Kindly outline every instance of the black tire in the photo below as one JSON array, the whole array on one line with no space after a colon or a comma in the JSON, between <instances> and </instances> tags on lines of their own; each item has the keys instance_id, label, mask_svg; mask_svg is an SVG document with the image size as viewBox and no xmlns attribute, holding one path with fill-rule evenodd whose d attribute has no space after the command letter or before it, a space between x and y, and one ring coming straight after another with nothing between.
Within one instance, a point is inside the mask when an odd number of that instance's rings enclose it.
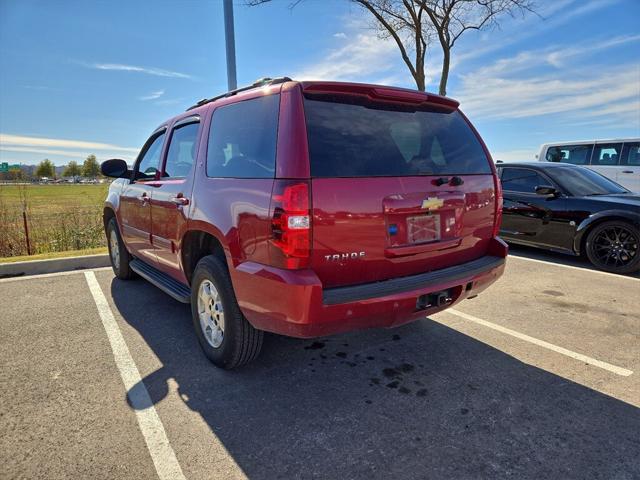
<instances>
[{"instance_id":1,"label":"black tire","mask_svg":"<svg viewBox=\"0 0 640 480\"><path fill-rule=\"evenodd\" d=\"M614 220L601 223L592 228L587 237L585 245L586 254L590 262L598 269L612 273L623 274L633 273L640 270L640 231L638 227L623 221Z\"/></svg>"},{"instance_id":2,"label":"black tire","mask_svg":"<svg viewBox=\"0 0 640 480\"><path fill-rule=\"evenodd\" d=\"M193 325L201 347L210 361L220 368L232 369L250 362L258 356L263 342L263 331L255 329L246 319L240 311L226 266L222 260L211 255L203 258L198 262L193 275L192 284L191 304ZM202 297L200 306L198 300L203 288ZM220 325L222 325L222 336L220 336ZM204 319L201 323L201 311ZM223 308L220 312L220 303ZM220 323L220 314L223 315ZM215 347L216 342L221 342Z\"/></svg>"},{"instance_id":3,"label":"black tire","mask_svg":"<svg viewBox=\"0 0 640 480\"><path fill-rule=\"evenodd\" d=\"M117 278L124 280L127 280L132 278L136 275L130 267L131 256L127 250L122 240L115 217L110 219L107 225L106 235L112 269ZM116 242L112 242L112 235L115 235Z\"/></svg>"}]
</instances>

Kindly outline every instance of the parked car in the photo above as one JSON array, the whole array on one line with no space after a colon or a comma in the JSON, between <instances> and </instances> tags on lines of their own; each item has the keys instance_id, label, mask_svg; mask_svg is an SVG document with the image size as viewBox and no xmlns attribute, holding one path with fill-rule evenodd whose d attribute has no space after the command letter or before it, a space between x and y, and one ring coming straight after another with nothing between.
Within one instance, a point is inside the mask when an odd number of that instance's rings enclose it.
<instances>
[{"instance_id":1,"label":"parked car","mask_svg":"<svg viewBox=\"0 0 640 480\"><path fill-rule=\"evenodd\" d=\"M363 328L396 326L437 312L477 294L501 276L508 247L497 236L502 205L498 179L487 148L453 99L411 90L370 85L328 82L297 82L282 78L264 81L204 101L160 125L147 140L131 171L123 160L108 160L100 166L105 175L118 178L110 187L104 209L104 221L113 269L118 278L129 279L135 272L180 301L191 304L194 327L203 350L212 362L223 368L236 367L258 356L264 331L306 338Z\"/></svg>"},{"instance_id":2,"label":"parked car","mask_svg":"<svg viewBox=\"0 0 640 480\"><path fill-rule=\"evenodd\" d=\"M634 194L622 186L588 168L563 163L521 162L497 164L504 194L503 220L500 235L507 241L574 255L585 255L597 269L616 273L630 273L640 270L640 195Z\"/></svg>"},{"instance_id":3,"label":"parked car","mask_svg":"<svg viewBox=\"0 0 640 480\"><path fill-rule=\"evenodd\" d=\"M566 163L581 165L585 166L601 174L618 183L633 192L640 193L640 138L628 138L626 139L616 139L589 141L565 142L543 144L537 157L539 161Z\"/></svg>"}]
</instances>

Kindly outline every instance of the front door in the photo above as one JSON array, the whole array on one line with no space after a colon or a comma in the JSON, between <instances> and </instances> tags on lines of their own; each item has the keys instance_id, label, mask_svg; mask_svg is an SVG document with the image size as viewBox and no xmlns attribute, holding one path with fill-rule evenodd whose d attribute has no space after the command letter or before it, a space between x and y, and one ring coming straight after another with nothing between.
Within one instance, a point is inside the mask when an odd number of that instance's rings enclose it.
<instances>
[{"instance_id":1,"label":"front door","mask_svg":"<svg viewBox=\"0 0 640 480\"><path fill-rule=\"evenodd\" d=\"M536 186L555 186L552 181L534 170L520 167L506 167L501 169L501 177L504 201L502 224L500 234L506 239L522 243L559 249L571 249L570 234L573 227L568 216L564 215L567 203L566 197L559 197L536 194Z\"/></svg>"},{"instance_id":2,"label":"front door","mask_svg":"<svg viewBox=\"0 0 640 480\"><path fill-rule=\"evenodd\" d=\"M152 231L152 242L154 246L159 268L181 282L187 282L181 267L181 259L180 248L181 240L186 228L191 199L193 172L197 153L198 137L200 122L198 116L194 116L178 121L174 126L171 133L165 161L162 170L160 180L152 183L153 192L151 203Z\"/></svg>"},{"instance_id":3,"label":"front door","mask_svg":"<svg viewBox=\"0 0 640 480\"><path fill-rule=\"evenodd\" d=\"M159 172L161 156L165 135L164 129L155 133L146 143L134 167L134 177L131 182L123 187L120 198L120 213L121 233L124 241L130 253L152 265L156 265L156 257L151 239L151 210L152 184L157 178Z\"/></svg>"}]
</instances>

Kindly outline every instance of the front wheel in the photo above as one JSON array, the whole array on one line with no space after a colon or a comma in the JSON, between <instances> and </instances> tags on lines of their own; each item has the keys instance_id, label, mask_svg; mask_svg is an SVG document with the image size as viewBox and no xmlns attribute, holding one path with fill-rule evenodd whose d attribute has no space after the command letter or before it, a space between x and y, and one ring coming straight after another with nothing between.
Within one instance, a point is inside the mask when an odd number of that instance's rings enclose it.
<instances>
[{"instance_id":1,"label":"front wheel","mask_svg":"<svg viewBox=\"0 0 640 480\"><path fill-rule=\"evenodd\" d=\"M258 356L262 345L263 337L263 332L254 328L246 319L240 310L236 299L228 272L223 262L217 257L211 255L205 257L199 261L193 274L191 304L193 325L201 347L209 360L217 366L226 369L231 369L250 362Z\"/></svg>"},{"instance_id":2,"label":"front wheel","mask_svg":"<svg viewBox=\"0 0 640 480\"><path fill-rule=\"evenodd\" d=\"M124 244L120 235L116 220L115 218L111 218L108 223L106 232L107 236L109 255L113 271L117 278L124 280L130 279L135 275L129 265L131 257Z\"/></svg>"},{"instance_id":3,"label":"front wheel","mask_svg":"<svg viewBox=\"0 0 640 480\"><path fill-rule=\"evenodd\" d=\"M586 254L591 263L598 269L614 273L623 274L631 273L640 270L640 232L637 227L622 221L607 221L596 226L589 232L586 242Z\"/></svg>"}]
</instances>

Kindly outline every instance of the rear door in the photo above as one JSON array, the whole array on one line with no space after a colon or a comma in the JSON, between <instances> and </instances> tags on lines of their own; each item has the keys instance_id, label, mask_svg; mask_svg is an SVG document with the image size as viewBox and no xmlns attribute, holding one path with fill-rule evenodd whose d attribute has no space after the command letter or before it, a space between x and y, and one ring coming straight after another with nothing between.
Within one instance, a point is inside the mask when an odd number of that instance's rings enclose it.
<instances>
[{"instance_id":1,"label":"rear door","mask_svg":"<svg viewBox=\"0 0 640 480\"><path fill-rule=\"evenodd\" d=\"M134 180L122 188L119 211L122 237L129 250L133 255L142 259L153 266L157 263L153 245L151 241L151 210L150 205L152 193L152 184L158 178L165 135L165 128L155 131L146 143L134 166Z\"/></svg>"},{"instance_id":2,"label":"rear door","mask_svg":"<svg viewBox=\"0 0 640 480\"><path fill-rule=\"evenodd\" d=\"M494 224L496 201L493 171L481 143L460 112L449 106L374 101L364 96L307 94L304 101L308 136L312 189L313 241L312 265L325 287L377 281L448 267L476 259L486 254Z\"/></svg>"}]
</instances>

